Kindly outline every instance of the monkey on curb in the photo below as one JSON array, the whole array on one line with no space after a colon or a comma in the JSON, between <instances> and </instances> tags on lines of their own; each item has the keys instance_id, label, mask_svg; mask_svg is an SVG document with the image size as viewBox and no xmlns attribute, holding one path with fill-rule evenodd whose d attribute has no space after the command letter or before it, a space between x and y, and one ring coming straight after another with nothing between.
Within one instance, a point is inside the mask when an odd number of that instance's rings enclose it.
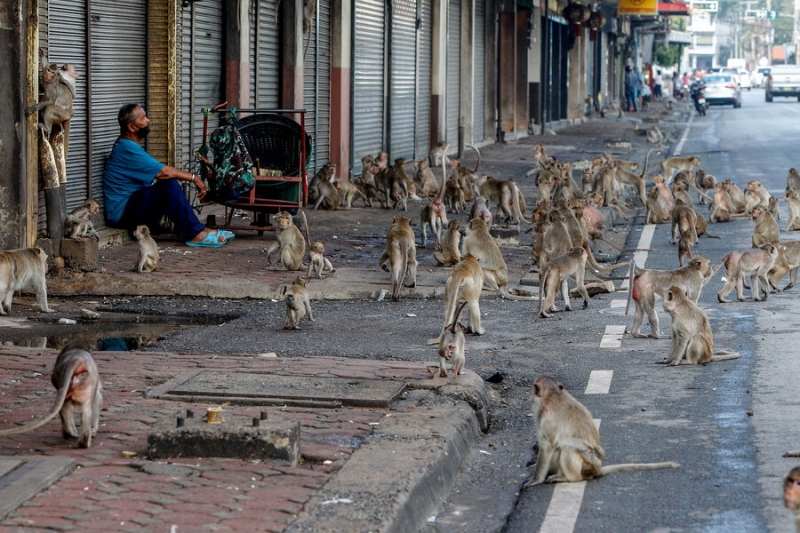
<instances>
[{"instance_id":1,"label":"monkey on curb","mask_svg":"<svg viewBox=\"0 0 800 533\"><path fill-rule=\"evenodd\" d=\"M685 295L682 289L676 286L671 286L664 297L663 308L671 317L672 340L669 353L663 362L671 366L683 364L702 364L740 358L740 354L733 352L714 352L714 345L713 334L707 314Z\"/></svg>"},{"instance_id":2,"label":"monkey on curb","mask_svg":"<svg viewBox=\"0 0 800 533\"><path fill-rule=\"evenodd\" d=\"M286 314L285 318L284 329L289 329L300 330L299 321L307 315L309 321L314 321L313 315L311 310L309 297L306 288L306 284L302 278L298 277L288 286L284 287L283 294L283 298L286 305Z\"/></svg>"},{"instance_id":3,"label":"monkey on curb","mask_svg":"<svg viewBox=\"0 0 800 533\"><path fill-rule=\"evenodd\" d=\"M784 506L793 512L795 518L796 532L800 533L800 466L795 466L788 474L784 481Z\"/></svg>"},{"instance_id":4,"label":"monkey on curb","mask_svg":"<svg viewBox=\"0 0 800 533\"><path fill-rule=\"evenodd\" d=\"M388 230L386 246L379 260L379 264L384 271L391 273L392 287L392 299L398 300L400 289L407 275L410 279L409 287L416 287L417 263L416 256L415 239L410 220L406 217L396 217ZM385 264L390 263L391 269Z\"/></svg>"},{"instance_id":5,"label":"monkey on curb","mask_svg":"<svg viewBox=\"0 0 800 533\"><path fill-rule=\"evenodd\" d=\"M323 279L322 273L326 270L332 273L336 272L331 263L324 255L324 247L323 243L319 241L314 241L309 248L309 263L307 277L311 277L312 272L316 272L318 279Z\"/></svg>"},{"instance_id":6,"label":"monkey on curb","mask_svg":"<svg viewBox=\"0 0 800 533\"><path fill-rule=\"evenodd\" d=\"M47 255L42 248L36 247L4 251L0 251L0 315L6 315L11 311L12 299L14 292L22 289L33 288L42 312L51 313L56 312L48 307L46 282L47 262Z\"/></svg>"},{"instance_id":7,"label":"monkey on curb","mask_svg":"<svg viewBox=\"0 0 800 533\"><path fill-rule=\"evenodd\" d=\"M461 239L460 224L458 220L450 220L441 241L441 250L434 252L434 258L440 266L453 266L461 259L460 244Z\"/></svg>"},{"instance_id":8,"label":"monkey on curb","mask_svg":"<svg viewBox=\"0 0 800 533\"><path fill-rule=\"evenodd\" d=\"M287 211L281 211L272 216L275 226L277 242L272 243L267 250L267 256L268 264L272 265L272 261L271 256L275 251L279 251L281 264L285 270L302 270L307 267L302 263L305 253L306 243L301 232L293 223L293 216Z\"/></svg>"},{"instance_id":9,"label":"monkey on curb","mask_svg":"<svg viewBox=\"0 0 800 533\"><path fill-rule=\"evenodd\" d=\"M83 237L89 236L99 241L100 237L96 231L89 216L98 215L100 211L100 207L97 201L90 198L85 201L83 205L73 210L66 218L64 224L64 235L67 237L77 241L81 241Z\"/></svg>"},{"instance_id":10,"label":"monkey on curb","mask_svg":"<svg viewBox=\"0 0 800 533\"><path fill-rule=\"evenodd\" d=\"M632 463L602 466L605 455L598 430L588 409L566 390L563 385L550 377L543 376L538 378L534 384L532 394L533 406L537 419L537 436L539 452L533 476L523 484L523 489L544 483L585 481L622 471L667 469L680 467L679 463L673 462L649 463Z\"/></svg>"},{"instance_id":11,"label":"monkey on curb","mask_svg":"<svg viewBox=\"0 0 800 533\"><path fill-rule=\"evenodd\" d=\"M157 269L159 260L159 253L157 244L151 236L148 225L138 225L132 235L138 240L139 248L139 253L138 258L133 270L139 273L147 272L151 272Z\"/></svg>"},{"instance_id":12,"label":"monkey on curb","mask_svg":"<svg viewBox=\"0 0 800 533\"><path fill-rule=\"evenodd\" d=\"M454 321L449 326L445 326L440 337L438 351L440 366L439 377L447 377L446 361L452 360L452 373L454 378L462 374L465 363L465 340L464 329L459 321L460 313L467 304L467 301L463 301L456 310Z\"/></svg>"},{"instance_id":13,"label":"monkey on curb","mask_svg":"<svg viewBox=\"0 0 800 533\"><path fill-rule=\"evenodd\" d=\"M555 310L555 298L560 285L564 303L565 311L571 311L568 284L568 278L574 278L579 292L584 299L583 310L589 306L589 296L584 284L584 276L586 268L587 255L585 250L580 247L573 247L568 253L557 257L547 263L540 274L540 285L539 298L540 302L539 317L550 318L549 312Z\"/></svg>"},{"instance_id":14,"label":"monkey on curb","mask_svg":"<svg viewBox=\"0 0 800 533\"><path fill-rule=\"evenodd\" d=\"M51 381L57 390L56 398L49 412L42 418L36 421L14 429L0 431L0 438L14 436L29 432L39 428L60 413L62 424L62 434L64 438L79 437L78 446L84 448L90 448L92 435L97 432L102 400L102 388L96 363L84 342L72 341L62 349L57 358L52 373ZM79 436L75 423L73 408L81 409L81 430Z\"/></svg>"}]
</instances>

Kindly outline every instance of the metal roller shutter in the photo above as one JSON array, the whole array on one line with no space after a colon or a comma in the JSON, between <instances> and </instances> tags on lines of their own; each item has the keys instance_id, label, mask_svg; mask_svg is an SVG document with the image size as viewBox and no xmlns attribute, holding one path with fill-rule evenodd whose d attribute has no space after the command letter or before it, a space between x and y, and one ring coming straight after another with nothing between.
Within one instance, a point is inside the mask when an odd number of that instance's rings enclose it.
<instances>
[{"instance_id":1,"label":"metal roller shutter","mask_svg":"<svg viewBox=\"0 0 800 533\"><path fill-rule=\"evenodd\" d=\"M68 210L74 209L87 198L87 177L90 171L87 159L87 79L87 49L86 32L87 8L85 0L75 0L70 2L60 1L49 2L49 24L48 31L49 56L44 60L59 64L69 63L74 64L79 74L76 86L76 96L73 103L74 115L70 122L69 149L67 160L67 184ZM44 205L44 194L40 192L39 213L39 229L45 229L46 213ZM103 198L101 194L94 198L102 204ZM116 124L116 111L113 115Z\"/></svg>"},{"instance_id":2,"label":"metal roller shutter","mask_svg":"<svg viewBox=\"0 0 800 533\"><path fill-rule=\"evenodd\" d=\"M91 87L91 136L92 150L91 165L93 198L103 198L102 176L106 159L119 132L117 117L120 107L128 102L146 104L146 60L147 30L146 17L147 9L146 0L129 0L123 3L116 0L91 0L91 7ZM80 204L81 198L76 198L76 205Z\"/></svg>"},{"instance_id":3,"label":"metal roller shutter","mask_svg":"<svg viewBox=\"0 0 800 533\"><path fill-rule=\"evenodd\" d=\"M330 91L331 51L330 0L318 0L315 17L310 34L303 37L309 40L305 54L304 73L304 106L307 110L305 117L305 124L306 130L313 138L313 156L309 170L312 175L330 159Z\"/></svg>"},{"instance_id":4,"label":"metal roller shutter","mask_svg":"<svg viewBox=\"0 0 800 533\"><path fill-rule=\"evenodd\" d=\"M486 138L485 133L485 44L486 34L485 30L486 18L486 0L475 0L475 25L473 33L474 37L474 91L473 114L473 142L480 142Z\"/></svg>"},{"instance_id":5,"label":"metal roller shutter","mask_svg":"<svg viewBox=\"0 0 800 533\"><path fill-rule=\"evenodd\" d=\"M458 132L460 112L460 88L461 82L460 63L461 43L460 39L461 19L461 0L449 0L448 7L447 50L447 62L446 73L447 77L446 96L446 139L454 148L458 140Z\"/></svg>"},{"instance_id":6,"label":"metal roller shutter","mask_svg":"<svg viewBox=\"0 0 800 533\"><path fill-rule=\"evenodd\" d=\"M418 0L418 17L420 22L418 34L417 57L417 79L416 142L417 158L424 158L428 153L431 146L430 137L431 87L432 37L432 0Z\"/></svg>"},{"instance_id":7,"label":"metal roller shutter","mask_svg":"<svg viewBox=\"0 0 800 533\"><path fill-rule=\"evenodd\" d=\"M200 109L214 106L223 100L222 82L224 69L223 44L223 9L221 0L207 0L202 2L192 2L190 7L184 8L182 20L183 26L182 43L180 107L181 111L181 163L185 165L194 162L193 152L203 144L203 118ZM218 124L210 119L209 128L213 129Z\"/></svg>"},{"instance_id":8,"label":"metal roller shutter","mask_svg":"<svg viewBox=\"0 0 800 533\"><path fill-rule=\"evenodd\" d=\"M280 82L279 65L279 26L277 22L277 8L279 0L252 0L251 5L251 13L250 17L252 26L250 34L251 44L250 48L252 105L257 108L279 108L279 86Z\"/></svg>"},{"instance_id":9,"label":"metal roller shutter","mask_svg":"<svg viewBox=\"0 0 800 533\"><path fill-rule=\"evenodd\" d=\"M360 173L361 169L360 159L366 155L376 156L384 147L384 104L385 100L384 83L384 34L385 20L383 0L359 0L355 5L353 69L353 147L352 152L354 173Z\"/></svg>"},{"instance_id":10,"label":"metal roller shutter","mask_svg":"<svg viewBox=\"0 0 800 533\"><path fill-rule=\"evenodd\" d=\"M389 149L392 160L401 157L411 160L415 158L416 90L416 0L391 0L390 59L390 87L389 100L390 104L389 137Z\"/></svg>"}]
</instances>

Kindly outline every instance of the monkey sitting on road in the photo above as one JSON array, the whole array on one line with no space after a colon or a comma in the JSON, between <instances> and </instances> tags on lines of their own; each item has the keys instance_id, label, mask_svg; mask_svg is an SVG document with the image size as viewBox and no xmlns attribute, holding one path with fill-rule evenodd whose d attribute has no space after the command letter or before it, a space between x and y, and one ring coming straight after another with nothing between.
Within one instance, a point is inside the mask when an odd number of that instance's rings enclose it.
<instances>
[{"instance_id":1,"label":"monkey sitting on road","mask_svg":"<svg viewBox=\"0 0 800 533\"><path fill-rule=\"evenodd\" d=\"M336 171L336 165L331 162L327 162L312 179L308 188L308 194L309 202L314 202L314 210L317 210L321 206L327 209L336 210L339 208L339 196L337 188L334 184Z\"/></svg>"},{"instance_id":2,"label":"monkey sitting on road","mask_svg":"<svg viewBox=\"0 0 800 533\"><path fill-rule=\"evenodd\" d=\"M464 329L459 321L460 313L467 304L467 300L461 303L456 311L453 323L449 326L444 327L440 338L438 351L440 366L439 377L447 377L446 361L452 360L452 371L453 377L461 375L465 364L465 340Z\"/></svg>"},{"instance_id":3,"label":"monkey sitting on road","mask_svg":"<svg viewBox=\"0 0 800 533\"><path fill-rule=\"evenodd\" d=\"M305 283L301 277L296 277L292 284L284 288L283 294L286 307L286 312L284 329L291 329L300 330L299 322L303 317L307 315L309 321L314 321L309 298Z\"/></svg>"},{"instance_id":4,"label":"monkey sitting on road","mask_svg":"<svg viewBox=\"0 0 800 533\"><path fill-rule=\"evenodd\" d=\"M450 220L441 241L441 251L434 252L434 257L438 264L442 266L454 266L461 258L460 245L461 237L459 220Z\"/></svg>"},{"instance_id":5,"label":"monkey sitting on road","mask_svg":"<svg viewBox=\"0 0 800 533\"><path fill-rule=\"evenodd\" d=\"M132 235L138 240L139 246L139 253L138 258L133 270L137 271L138 273L151 272L157 269L159 260L159 253L157 244L151 236L148 225L138 225Z\"/></svg>"},{"instance_id":6,"label":"monkey sitting on road","mask_svg":"<svg viewBox=\"0 0 800 533\"><path fill-rule=\"evenodd\" d=\"M485 221L488 228L492 228L492 214L488 207L486 198L482 196L475 196L469 215L469 219L479 218Z\"/></svg>"},{"instance_id":7,"label":"monkey sitting on road","mask_svg":"<svg viewBox=\"0 0 800 533\"><path fill-rule=\"evenodd\" d=\"M732 291L735 285L738 300L744 300L743 289L744 277L751 276L751 287L754 301L760 301L758 280L762 280L763 285L764 299L766 302L770 289L768 273L773 267L779 255L777 247L768 243L762 248L740 250L731 252L722 258L717 264L717 268L724 263L726 268L727 281L717 295L719 303L731 303L725 297Z\"/></svg>"},{"instance_id":8,"label":"monkey sitting on road","mask_svg":"<svg viewBox=\"0 0 800 533\"><path fill-rule=\"evenodd\" d=\"M598 430L588 409L564 389L563 385L552 378L543 376L537 379L533 387L532 397L534 410L537 417L537 436L539 452L533 476L522 487L526 488L547 482L574 482L590 480L621 471L648 470L678 468L679 464L675 462L649 463L633 463L602 466L605 455Z\"/></svg>"},{"instance_id":9,"label":"monkey sitting on road","mask_svg":"<svg viewBox=\"0 0 800 533\"><path fill-rule=\"evenodd\" d=\"M99 235L95 230L92 222L89 216L98 215L100 210L99 203L90 198L85 201L83 205L73 210L66 218L64 224L64 233L67 237L77 241L81 241L83 237L91 236L99 241Z\"/></svg>"},{"instance_id":10,"label":"monkey sitting on road","mask_svg":"<svg viewBox=\"0 0 800 533\"><path fill-rule=\"evenodd\" d=\"M664 362L671 366L682 364L702 364L739 358L740 354L733 352L714 352L714 345L713 334L707 314L685 295L682 289L676 286L672 286L664 297L663 308L671 317L672 340L669 353Z\"/></svg>"},{"instance_id":11,"label":"monkey sitting on road","mask_svg":"<svg viewBox=\"0 0 800 533\"><path fill-rule=\"evenodd\" d=\"M318 278L322 280L322 273L326 270L332 273L336 272L331 263L328 259L324 257L324 244L316 240L309 248L309 263L307 277L311 277L312 272L316 273Z\"/></svg>"},{"instance_id":12,"label":"monkey sitting on road","mask_svg":"<svg viewBox=\"0 0 800 533\"><path fill-rule=\"evenodd\" d=\"M92 435L97 432L102 400L102 389L97 366L86 345L77 341L72 341L63 348L56 359L51 379L52 383L57 388L57 396L49 412L42 418L37 421L14 429L0 431L0 438L19 435L39 428L60 413L62 424L62 434L64 438L79 437L78 446L85 448L90 448ZM81 430L79 436L74 419L74 407L81 410Z\"/></svg>"},{"instance_id":13,"label":"monkey sitting on road","mask_svg":"<svg viewBox=\"0 0 800 533\"><path fill-rule=\"evenodd\" d=\"M285 270L301 270L307 267L302 262L305 252L306 243L301 232L293 223L293 217L288 211L280 211L272 217L275 224L275 229L277 238L277 242L273 243L267 250L267 259L269 264L272 264L271 255L277 250L280 254L280 260ZM305 219L304 213L301 210L301 213ZM306 220L306 228L308 227Z\"/></svg>"}]
</instances>

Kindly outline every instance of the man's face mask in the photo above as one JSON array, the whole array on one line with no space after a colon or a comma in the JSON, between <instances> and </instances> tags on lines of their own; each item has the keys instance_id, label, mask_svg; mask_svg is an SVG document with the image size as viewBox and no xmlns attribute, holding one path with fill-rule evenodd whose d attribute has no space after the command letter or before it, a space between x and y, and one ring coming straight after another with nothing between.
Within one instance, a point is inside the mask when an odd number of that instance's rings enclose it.
<instances>
[{"instance_id":1,"label":"man's face mask","mask_svg":"<svg viewBox=\"0 0 800 533\"><path fill-rule=\"evenodd\" d=\"M146 138L150 131L150 127L149 124L143 128L138 129L137 133L136 134L140 140L142 140Z\"/></svg>"}]
</instances>

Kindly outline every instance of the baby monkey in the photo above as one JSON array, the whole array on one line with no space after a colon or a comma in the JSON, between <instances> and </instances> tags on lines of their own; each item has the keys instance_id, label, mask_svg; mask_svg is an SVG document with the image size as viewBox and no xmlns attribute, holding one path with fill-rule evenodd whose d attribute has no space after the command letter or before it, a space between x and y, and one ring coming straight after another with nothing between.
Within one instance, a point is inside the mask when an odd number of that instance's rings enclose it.
<instances>
[{"instance_id":1,"label":"baby monkey","mask_svg":"<svg viewBox=\"0 0 800 533\"><path fill-rule=\"evenodd\" d=\"M307 315L309 321L314 321L313 315L310 306L310 301L304 280L300 277L296 277L292 284L284 289L284 299L286 306L286 312L284 329L300 329L299 324L300 319Z\"/></svg>"},{"instance_id":2,"label":"baby monkey","mask_svg":"<svg viewBox=\"0 0 800 533\"><path fill-rule=\"evenodd\" d=\"M316 273L319 279L323 278L322 273L326 270L332 273L336 272L331 263L328 259L324 257L324 246L321 241L316 241L309 247L309 263L307 277L311 277L312 272Z\"/></svg>"},{"instance_id":3,"label":"baby monkey","mask_svg":"<svg viewBox=\"0 0 800 533\"><path fill-rule=\"evenodd\" d=\"M81 241L82 237L86 237L90 236L99 241L99 235L95 230L92 222L89 216L98 215L100 211L100 207L97 201L90 198L85 201L83 205L73 210L66 218L64 224L64 230L65 236L77 241Z\"/></svg>"},{"instance_id":4,"label":"baby monkey","mask_svg":"<svg viewBox=\"0 0 800 533\"><path fill-rule=\"evenodd\" d=\"M464 329L459 320L461 312L468 302L465 300L459 306L456 311L452 324L444 327L440 338L438 351L440 366L439 377L448 377L445 361L452 360L452 372L454 377L462 374L465 361L465 338Z\"/></svg>"},{"instance_id":5,"label":"baby monkey","mask_svg":"<svg viewBox=\"0 0 800 533\"><path fill-rule=\"evenodd\" d=\"M785 507L793 512L795 517L796 531L800 533L800 466L793 468L789 473L784 482L784 503Z\"/></svg>"},{"instance_id":6,"label":"baby monkey","mask_svg":"<svg viewBox=\"0 0 800 533\"><path fill-rule=\"evenodd\" d=\"M138 273L151 272L157 269L159 258L159 253L157 244L151 236L148 225L138 225L132 235L138 240L139 248L139 253L138 258L133 270L137 271Z\"/></svg>"}]
</instances>

